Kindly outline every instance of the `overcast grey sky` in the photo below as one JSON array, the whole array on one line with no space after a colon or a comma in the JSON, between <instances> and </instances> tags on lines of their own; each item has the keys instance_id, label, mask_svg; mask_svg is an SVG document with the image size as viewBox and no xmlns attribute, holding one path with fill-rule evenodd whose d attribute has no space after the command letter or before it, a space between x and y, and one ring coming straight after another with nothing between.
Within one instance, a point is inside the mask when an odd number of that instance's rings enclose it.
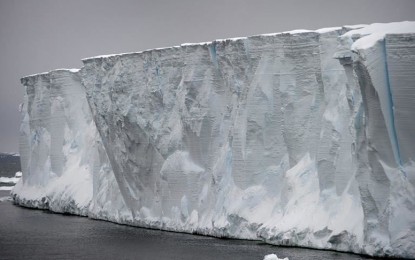
<instances>
[{"instance_id":1,"label":"overcast grey sky","mask_svg":"<svg viewBox=\"0 0 415 260\"><path fill-rule=\"evenodd\" d=\"M0 152L18 152L18 132L20 121L18 106L22 102L23 92L20 82L21 76L47 71L58 68L80 68L82 58L103 54L138 51L152 48L176 45L186 42L202 42L216 39L283 31L295 29L315 29L350 24L415 20L415 0L409 0L300 0L283 1L271 0L144 0L35 0L0 0Z\"/></svg>"}]
</instances>

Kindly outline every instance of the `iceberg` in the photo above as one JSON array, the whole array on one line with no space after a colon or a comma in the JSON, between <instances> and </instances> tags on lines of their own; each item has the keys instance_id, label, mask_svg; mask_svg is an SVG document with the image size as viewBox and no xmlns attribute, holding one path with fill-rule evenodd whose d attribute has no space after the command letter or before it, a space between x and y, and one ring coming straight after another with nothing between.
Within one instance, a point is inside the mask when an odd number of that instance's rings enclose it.
<instances>
[{"instance_id":1,"label":"iceberg","mask_svg":"<svg viewBox=\"0 0 415 260\"><path fill-rule=\"evenodd\" d=\"M415 255L415 140L412 134L415 130L413 103L415 99L415 22L332 27L314 31L302 30L201 43L192 43L140 52L99 56L84 59L81 70L61 69L25 77L21 81L26 90L22 112L20 151L23 175L12 192L14 202L19 205L81 215L136 226L222 237L261 240L272 244L310 247L379 256L411 257Z\"/></svg>"}]
</instances>

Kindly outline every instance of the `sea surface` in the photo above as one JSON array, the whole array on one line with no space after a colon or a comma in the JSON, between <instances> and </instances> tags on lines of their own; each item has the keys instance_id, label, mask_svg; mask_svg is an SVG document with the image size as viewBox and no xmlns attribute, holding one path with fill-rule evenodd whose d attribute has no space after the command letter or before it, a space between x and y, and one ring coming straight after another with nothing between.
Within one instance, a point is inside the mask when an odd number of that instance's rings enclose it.
<instances>
[{"instance_id":1,"label":"sea surface","mask_svg":"<svg viewBox=\"0 0 415 260\"><path fill-rule=\"evenodd\" d=\"M224 239L146 229L133 227L71 215L56 214L42 210L29 209L14 205L11 200L6 198L10 195L8 191L0 191L0 233L0 259L149 259L162 260L166 259L191 260L223 259L254 260L262 260L266 254L276 253L279 258L287 257L291 260L307 259L370 259L363 256L336 252L288 247L278 247L255 241Z\"/></svg>"}]
</instances>

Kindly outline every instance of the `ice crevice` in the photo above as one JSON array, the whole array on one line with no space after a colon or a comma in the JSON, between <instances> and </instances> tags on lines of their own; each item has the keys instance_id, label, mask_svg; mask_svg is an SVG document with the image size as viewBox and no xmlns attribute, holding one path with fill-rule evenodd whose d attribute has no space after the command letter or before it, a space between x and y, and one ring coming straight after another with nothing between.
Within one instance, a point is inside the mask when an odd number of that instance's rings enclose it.
<instances>
[{"instance_id":1,"label":"ice crevice","mask_svg":"<svg viewBox=\"0 0 415 260\"><path fill-rule=\"evenodd\" d=\"M85 59L80 70L61 69L21 78L25 91L20 132L20 147L22 175L12 192L14 202L19 205L75 214L136 226L222 237L262 240L272 244L309 247L358 253L376 256L413 257L415 252L415 140L412 134L415 130L413 103L415 99L415 22L394 23L336 27L317 30L303 30L187 44L132 53L97 56Z\"/></svg>"},{"instance_id":2,"label":"ice crevice","mask_svg":"<svg viewBox=\"0 0 415 260\"><path fill-rule=\"evenodd\" d=\"M394 104L392 96L393 95L392 90L392 88L389 76L388 64L388 60L386 50L386 41L384 40L382 41L383 45L383 51L385 62L385 70L386 84L388 93L389 113L391 124L390 129L391 142L393 146L393 150L395 155L395 158L400 169L405 176L406 176L406 174L402 166L402 162L400 154L399 142L397 136L396 128L395 123L394 108Z\"/></svg>"}]
</instances>

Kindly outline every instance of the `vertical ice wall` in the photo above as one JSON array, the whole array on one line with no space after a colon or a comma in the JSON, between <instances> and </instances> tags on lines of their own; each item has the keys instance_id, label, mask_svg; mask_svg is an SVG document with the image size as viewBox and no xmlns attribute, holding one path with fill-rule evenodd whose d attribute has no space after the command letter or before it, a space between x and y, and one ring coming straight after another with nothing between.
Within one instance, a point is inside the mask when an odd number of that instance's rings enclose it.
<instances>
[{"instance_id":1,"label":"vertical ice wall","mask_svg":"<svg viewBox=\"0 0 415 260\"><path fill-rule=\"evenodd\" d=\"M318 31L295 32L219 41L203 44L187 44L183 46L123 55L108 56L86 59L81 74L91 108L125 202L132 215L130 222L146 226L221 236L255 239L259 237L272 243L310 246L359 252L363 239L363 216L358 188L353 169L357 168L352 159L352 137L350 129L354 109L347 97L346 76L343 68L333 57L338 44L337 39L348 28L334 28Z\"/></svg>"},{"instance_id":2,"label":"vertical ice wall","mask_svg":"<svg viewBox=\"0 0 415 260\"><path fill-rule=\"evenodd\" d=\"M43 208L58 212L64 212L85 215L99 213L104 216L110 207L113 214L117 207L112 204L111 191L117 190L117 186L112 188L116 183L105 184L111 180L112 170L96 129L79 75L78 70L62 70L25 77L21 81L26 90L22 110L22 122L20 132L20 151L23 175L22 181L17 184L13 191L14 200L19 204L30 207ZM91 201L93 194L100 194Z\"/></svg>"},{"instance_id":3,"label":"vertical ice wall","mask_svg":"<svg viewBox=\"0 0 415 260\"><path fill-rule=\"evenodd\" d=\"M413 24L409 23L387 25L374 24L359 30L352 31L342 36L341 40L347 48L353 51L339 58L346 66L346 70L352 68L357 78L349 80L361 91L361 96L357 101L357 106L364 112L356 114L355 125L360 125L356 134L356 160L359 162L357 176L364 214L364 220L365 246L367 251L378 253L382 250L388 253L399 251L405 251L407 256L415 255L413 244L415 240L415 184L414 177L415 171L413 158L415 154L415 140L411 140L415 125L414 121L413 102L415 85L413 79L413 65L415 61L414 42L414 34L385 34L390 30L394 32L401 30L408 30L404 27L413 28ZM383 26L383 30L379 30L379 26Z\"/></svg>"},{"instance_id":4,"label":"vertical ice wall","mask_svg":"<svg viewBox=\"0 0 415 260\"><path fill-rule=\"evenodd\" d=\"M415 31L415 24L407 22L396 24L378 24L323 29L315 31L296 31L164 48L137 53L103 56L83 60L84 66L79 72L63 70L27 77L21 80L27 91L23 108L21 153L24 176L13 192L16 203L61 212L69 212L126 224L227 237L261 239L269 243L330 249L375 255L414 256L415 179L412 100L413 94L414 35L405 32ZM385 36L388 31L400 33Z\"/></svg>"}]
</instances>

